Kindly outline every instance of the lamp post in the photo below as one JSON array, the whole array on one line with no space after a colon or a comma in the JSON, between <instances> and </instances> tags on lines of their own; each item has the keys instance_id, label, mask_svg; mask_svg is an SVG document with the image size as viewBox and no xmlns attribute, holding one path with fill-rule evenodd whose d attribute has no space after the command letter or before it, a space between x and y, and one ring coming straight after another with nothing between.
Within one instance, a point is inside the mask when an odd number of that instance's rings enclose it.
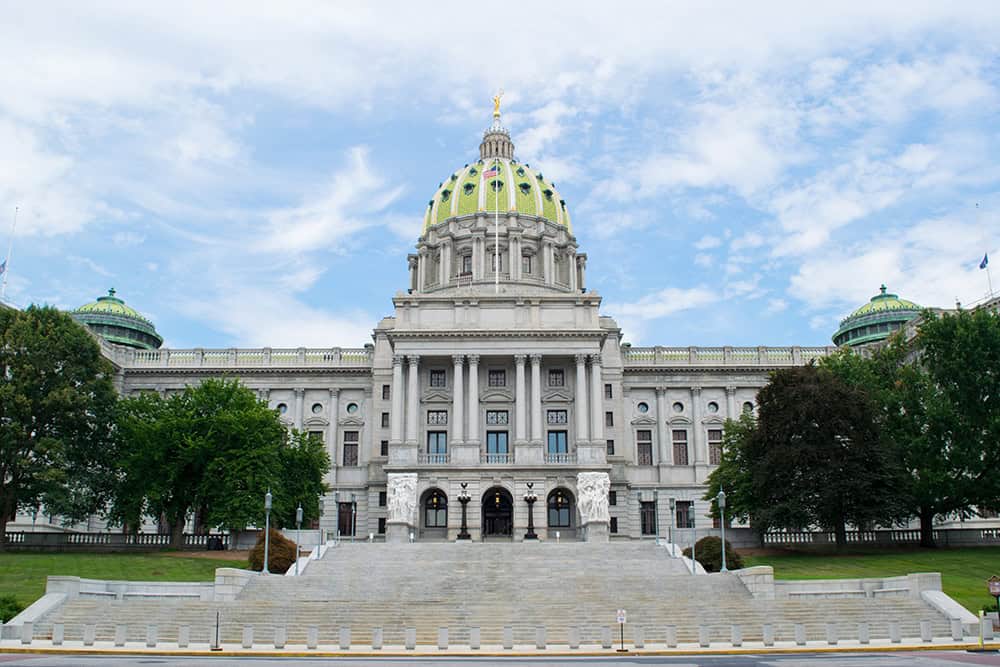
<instances>
[{"instance_id":1,"label":"lamp post","mask_svg":"<svg viewBox=\"0 0 1000 667\"><path fill-rule=\"evenodd\" d=\"M721 540L721 556L722 560L720 572L728 572L726 560L725 518L725 511L726 497L723 489L720 488L720 490L716 497L716 501L720 512Z\"/></svg>"},{"instance_id":2,"label":"lamp post","mask_svg":"<svg viewBox=\"0 0 1000 667\"><path fill-rule=\"evenodd\" d=\"M351 541L353 544L354 540L356 531L356 496L353 492L350 494L351 506L351 520L350 531Z\"/></svg>"},{"instance_id":3,"label":"lamp post","mask_svg":"<svg viewBox=\"0 0 1000 667\"><path fill-rule=\"evenodd\" d=\"M655 541L656 545L659 546L659 530L658 501L658 489L654 489L653 493L654 501L654 519Z\"/></svg>"},{"instance_id":4,"label":"lamp post","mask_svg":"<svg viewBox=\"0 0 1000 667\"><path fill-rule=\"evenodd\" d=\"M303 509L300 503L296 510L297 535L296 540L296 560L295 564L296 568L295 571L297 577L299 574L299 563L301 539L301 526L303 518Z\"/></svg>"},{"instance_id":5,"label":"lamp post","mask_svg":"<svg viewBox=\"0 0 1000 667\"><path fill-rule=\"evenodd\" d=\"M340 514L339 491L334 491L335 509L335 534L334 538L335 542L339 543L340 535Z\"/></svg>"},{"instance_id":6,"label":"lamp post","mask_svg":"<svg viewBox=\"0 0 1000 667\"><path fill-rule=\"evenodd\" d=\"M467 490L468 482L462 482L460 491L457 497L461 505L461 528L457 538L459 540L470 540L471 536L467 529L467 504L471 501L471 497Z\"/></svg>"},{"instance_id":7,"label":"lamp post","mask_svg":"<svg viewBox=\"0 0 1000 667\"><path fill-rule=\"evenodd\" d=\"M691 553L692 567L692 576L697 574L696 570L697 564L695 551L697 538L696 529L696 517L693 512L693 503L691 506L690 515L688 520L689 526L692 530L691 545L692 555Z\"/></svg>"},{"instance_id":8,"label":"lamp post","mask_svg":"<svg viewBox=\"0 0 1000 667\"><path fill-rule=\"evenodd\" d=\"M669 521L668 526L668 539L672 545L673 544L672 533L673 527L676 520L676 516L675 512L676 508L676 502L675 498L671 497L668 502L670 513Z\"/></svg>"},{"instance_id":9,"label":"lamp post","mask_svg":"<svg viewBox=\"0 0 1000 667\"><path fill-rule=\"evenodd\" d=\"M527 484L528 490L523 497L529 508L528 523L527 534L526 532L524 540L537 540L538 537L534 530L533 515L533 506L538 498L537 494L533 491L533 482L528 482Z\"/></svg>"},{"instance_id":10,"label":"lamp post","mask_svg":"<svg viewBox=\"0 0 1000 667\"><path fill-rule=\"evenodd\" d=\"M272 508L272 495L269 488L265 495L264 502L266 518L265 529L265 536L264 557L262 574L269 574L269 515Z\"/></svg>"}]
</instances>

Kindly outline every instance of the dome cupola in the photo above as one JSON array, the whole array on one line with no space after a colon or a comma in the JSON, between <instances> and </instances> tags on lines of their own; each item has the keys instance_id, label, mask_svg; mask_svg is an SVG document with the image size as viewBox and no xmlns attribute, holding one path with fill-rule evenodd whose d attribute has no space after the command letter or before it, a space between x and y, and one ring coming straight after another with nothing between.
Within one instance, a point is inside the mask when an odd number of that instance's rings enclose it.
<instances>
[{"instance_id":1,"label":"dome cupola","mask_svg":"<svg viewBox=\"0 0 1000 667\"><path fill-rule=\"evenodd\" d=\"M869 302L854 311L847 317L842 320L840 326L833 336L833 341L837 346L846 345L856 347L878 342L886 339L894 332L900 329L909 321L918 315L922 309L919 305L888 292L884 283L880 288L880 293L871 298Z\"/></svg>"},{"instance_id":2,"label":"dome cupola","mask_svg":"<svg viewBox=\"0 0 1000 667\"><path fill-rule=\"evenodd\" d=\"M111 288L106 296L99 297L93 302L84 305L70 312L72 317L109 342L139 349L157 349L162 345L163 339L156 331L153 323L116 296L115 288Z\"/></svg>"}]
</instances>

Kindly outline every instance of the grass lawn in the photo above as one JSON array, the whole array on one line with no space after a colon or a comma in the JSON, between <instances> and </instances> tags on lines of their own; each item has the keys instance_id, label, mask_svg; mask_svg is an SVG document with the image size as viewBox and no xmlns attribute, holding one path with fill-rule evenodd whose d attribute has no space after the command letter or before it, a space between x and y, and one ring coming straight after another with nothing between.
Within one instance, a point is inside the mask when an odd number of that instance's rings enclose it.
<instances>
[{"instance_id":1,"label":"grass lawn","mask_svg":"<svg viewBox=\"0 0 1000 667\"><path fill-rule=\"evenodd\" d=\"M145 554L43 553L0 553L0 594L12 594L25 606L44 594L47 575L68 575L99 579L149 581L213 581L216 567L246 567L246 560L226 560L211 558L192 558L160 553Z\"/></svg>"},{"instance_id":2,"label":"grass lawn","mask_svg":"<svg viewBox=\"0 0 1000 667\"><path fill-rule=\"evenodd\" d=\"M776 579L822 579L894 576L918 572L941 572L944 591L975 614L985 605L994 604L994 599L987 594L986 581L992 574L1000 575L1000 546L957 549L932 549L865 551L856 551L845 554L817 554L802 552L788 552L777 555L748 556L744 558L745 565L769 565L773 567Z\"/></svg>"}]
</instances>

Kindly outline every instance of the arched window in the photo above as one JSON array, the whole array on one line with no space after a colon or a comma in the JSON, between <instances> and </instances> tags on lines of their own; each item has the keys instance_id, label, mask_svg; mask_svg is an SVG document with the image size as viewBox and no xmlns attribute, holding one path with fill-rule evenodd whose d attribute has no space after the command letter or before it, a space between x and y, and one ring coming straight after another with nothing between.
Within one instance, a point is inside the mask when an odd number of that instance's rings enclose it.
<instances>
[{"instance_id":1,"label":"arched window","mask_svg":"<svg viewBox=\"0 0 1000 667\"><path fill-rule=\"evenodd\" d=\"M548 526L552 528L567 528L571 526L572 506L572 496L565 489L556 489L549 494L548 499Z\"/></svg>"},{"instance_id":2,"label":"arched window","mask_svg":"<svg viewBox=\"0 0 1000 667\"><path fill-rule=\"evenodd\" d=\"M430 528L447 528L447 497L439 490L433 490L427 496L425 502L425 527Z\"/></svg>"}]
</instances>

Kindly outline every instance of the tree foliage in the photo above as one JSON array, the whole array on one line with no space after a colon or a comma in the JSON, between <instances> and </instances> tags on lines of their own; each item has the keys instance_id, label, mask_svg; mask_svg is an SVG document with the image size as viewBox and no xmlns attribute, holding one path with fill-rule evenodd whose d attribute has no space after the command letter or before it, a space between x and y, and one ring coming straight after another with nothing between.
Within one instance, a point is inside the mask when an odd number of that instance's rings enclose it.
<instances>
[{"instance_id":1,"label":"tree foliage","mask_svg":"<svg viewBox=\"0 0 1000 667\"><path fill-rule=\"evenodd\" d=\"M112 509L112 518L128 526L138 526L144 514L165 517L170 525L172 546L181 547L184 523L192 511L197 511L200 525L239 530L249 524L264 525L263 495L270 489L280 517L299 502L318 512L318 495L323 492L322 477L329 468L329 460L324 451L317 451L314 443L300 436L290 439L277 414L236 381L211 379L166 398L153 393L122 399L119 411L118 455L121 468Z\"/></svg>"},{"instance_id":2,"label":"tree foliage","mask_svg":"<svg viewBox=\"0 0 1000 667\"><path fill-rule=\"evenodd\" d=\"M81 519L99 508L103 499L102 493L112 474L106 445L111 428L115 398L112 380L114 369L101 355L97 342L68 315L50 307L32 306L23 311L0 308L0 366L4 374L0 387L0 549L4 542L7 522L13 519L19 509L44 505L48 511L60 514L69 519Z\"/></svg>"},{"instance_id":3,"label":"tree foliage","mask_svg":"<svg viewBox=\"0 0 1000 667\"><path fill-rule=\"evenodd\" d=\"M758 417L755 425L749 419L729 423L721 466L709 476L709 489L705 499L713 499L720 487L725 487L731 516L748 518L759 534L774 529L803 529L815 525L834 532L838 546L846 545L846 524L864 525L889 519L893 514L899 475L891 455L878 436L872 407L867 396L823 368L808 366L775 371L758 396Z\"/></svg>"}]
</instances>

